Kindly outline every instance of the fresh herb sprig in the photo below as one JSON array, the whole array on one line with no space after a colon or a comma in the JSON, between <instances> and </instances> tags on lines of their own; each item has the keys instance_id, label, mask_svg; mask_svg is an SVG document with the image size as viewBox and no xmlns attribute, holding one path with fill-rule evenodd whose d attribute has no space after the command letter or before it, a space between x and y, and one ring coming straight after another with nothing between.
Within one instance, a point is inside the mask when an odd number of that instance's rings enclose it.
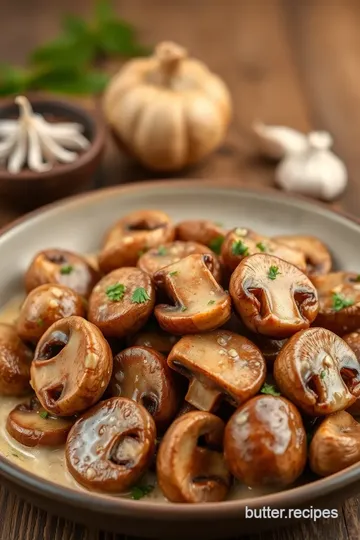
<instances>
[{"instance_id":1,"label":"fresh herb sprig","mask_svg":"<svg viewBox=\"0 0 360 540\"><path fill-rule=\"evenodd\" d=\"M271 280L275 280L278 275L281 274L281 273L278 266L273 265L269 267L268 274L268 278Z\"/></svg>"},{"instance_id":2,"label":"fresh herb sprig","mask_svg":"<svg viewBox=\"0 0 360 540\"><path fill-rule=\"evenodd\" d=\"M122 300L124 296L126 290L126 286L120 283L116 283L107 287L105 292L109 300L112 301L117 302Z\"/></svg>"},{"instance_id":3,"label":"fresh herb sprig","mask_svg":"<svg viewBox=\"0 0 360 540\"><path fill-rule=\"evenodd\" d=\"M277 390L276 386L272 384L264 383L260 391L260 393L274 396L276 397L281 395L281 393Z\"/></svg>"},{"instance_id":4,"label":"fresh herb sprig","mask_svg":"<svg viewBox=\"0 0 360 540\"><path fill-rule=\"evenodd\" d=\"M72 94L97 94L104 89L108 81L108 75L95 67L101 61L111 57L118 56L128 58L149 53L149 50L138 41L134 27L125 21L117 17L110 0L98 0L95 6L94 13L89 21L74 15L66 15L62 22L61 34L54 40L41 46L30 54L27 67L23 68L6 65L0 65L0 96L17 94L32 90L41 90Z\"/></svg>"},{"instance_id":5,"label":"fresh herb sprig","mask_svg":"<svg viewBox=\"0 0 360 540\"><path fill-rule=\"evenodd\" d=\"M149 300L150 300L150 297L146 290L142 287L137 287L134 291L131 298L131 302L133 303L140 304L144 303Z\"/></svg>"},{"instance_id":6,"label":"fresh herb sprig","mask_svg":"<svg viewBox=\"0 0 360 540\"><path fill-rule=\"evenodd\" d=\"M152 492L154 488L154 486L149 484L150 485L136 485L132 487L131 492L131 498L134 500L139 500Z\"/></svg>"},{"instance_id":7,"label":"fresh herb sprig","mask_svg":"<svg viewBox=\"0 0 360 540\"><path fill-rule=\"evenodd\" d=\"M355 304L354 300L347 298L342 295L338 293L334 293L332 296L332 307L335 311L339 311L343 309L351 306Z\"/></svg>"},{"instance_id":8,"label":"fresh herb sprig","mask_svg":"<svg viewBox=\"0 0 360 540\"><path fill-rule=\"evenodd\" d=\"M240 240L236 240L233 242L231 250L233 255L238 256L248 256L249 252L249 248L245 245L243 241L239 239Z\"/></svg>"}]
</instances>

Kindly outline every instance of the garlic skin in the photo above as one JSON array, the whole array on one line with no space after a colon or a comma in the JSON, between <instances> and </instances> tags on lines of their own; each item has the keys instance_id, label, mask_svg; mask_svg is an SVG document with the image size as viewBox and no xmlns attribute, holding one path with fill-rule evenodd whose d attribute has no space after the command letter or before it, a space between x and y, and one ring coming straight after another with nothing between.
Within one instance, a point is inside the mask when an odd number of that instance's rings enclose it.
<instances>
[{"instance_id":1,"label":"garlic skin","mask_svg":"<svg viewBox=\"0 0 360 540\"><path fill-rule=\"evenodd\" d=\"M104 114L121 148L126 150L148 168L157 171L176 171L199 161L220 145L225 135L231 116L232 106L229 92L224 82L201 62L187 56L187 50L171 41L158 44L152 57L132 59L112 78L104 94L103 105Z\"/></svg>"},{"instance_id":2,"label":"garlic skin","mask_svg":"<svg viewBox=\"0 0 360 540\"><path fill-rule=\"evenodd\" d=\"M293 192L329 201L336 199L345 190L348 179L347 170L344 164L330 149L332 142L332 138L330 134L326 132L312 132L307 137L307 146L303 151L297 152L287 155L277 167L275 173L275 180L277 185L286 191Z\"/></svg>"},{"instance_id":3,"label":"garlic skin","mask_svg":"<svg viewBox=\"0 0 360 540\"><path fill-rule=\"evenodd\" d=\"M0 164L6 164L8 172L15 175L20 173L26 166L32 171L39 173L49 171L56 162L65 163L71 163L77 159L78 151L85 150L91 145L82 133L84 127L77 123L49 123L39 114L34 113L30 103L26 97L19 96L15 98L15 102L19 107L19 118L15 120L0 120Z\"/></svg>"},{"instance_id":4,"label":"garlic skin","mask_svg":"<svg viewBox=\"0 0 360 540\"><path fill-rule=\"evenodd\" d=\"M279 160L286 156L295 152L301 152L307 149L308 143L306 135L292 128L284 126L272 126L266 125L261 122L253 122L252 129L256 139L257 148L261 155L275 160Z\"/></svg>"}]
</instances>

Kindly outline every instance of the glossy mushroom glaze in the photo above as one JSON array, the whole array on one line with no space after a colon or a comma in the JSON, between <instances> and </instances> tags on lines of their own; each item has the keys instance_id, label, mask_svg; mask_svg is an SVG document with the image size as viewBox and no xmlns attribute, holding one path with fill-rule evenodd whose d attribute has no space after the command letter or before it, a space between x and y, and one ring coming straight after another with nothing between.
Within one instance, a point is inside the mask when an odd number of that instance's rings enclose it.
<instances>
[{"instance_id":1,"label":"glossy mushroom glaze","mask_svg":"<svg viewBox=\"0 0 360 540\"><path fill-rule=\"evenodd\" d=\"M275 338L286 338L305 328L309 327L318 313L318 301L316 289L307 276L295 266L271 255L257 254L244 258L231 276L229 291L235 308L246 326L252 331Z\"/></svg>"},{"instance_id":2,"label":"glossy mushroom glaze","mask_svg":"<svg viewBox=\"0 0 360 540\"><path fill-rule=\"evenodd\" d=\"M316 325L326 328L336 333L341 336L360 328L360 278L358 273L340 271L342 272L335 272L322 276L313 277L312 280L318 292L319 302L319 313L316 320Z\"/></svg>"},{"instance_id":3,"label":"glossy mushroom glaze","mask_svg":"<svg viewBox=\"0 0 360 540\"><path fill-rule=\"evenodd\" d=\"M276 382L282 393L286 396L303 411L312 416L321 416L333 413L348 408L360 395L360 364L350 347L337 335L323 328L312 328L298 333L287 341L281 350L274 364L274 375Z\"/></svg>"},{"instance_id":4,"label":"glossy mushroom glaze","mask_svg":"<svg viewBox=\"0 0 360 540\"><path fill-rule=\"evenodd\" d=\"M123 217L110 228L97 259L89 265L89 257L56 248L39 252L31 262L25 276L26 296L6 325L0 311L0 417L4 436L0 443L0 451L10 459L13 454L34 473L56 480L63 484L136 499L146 497L178 503L206 503L234 499L250 487L257 494L282 489L299 480L307 462L315 474L324 477L360 461L360 427L354 416L360 415L360 276L354 272L332 272L332 255L320 239L304 235L268 237L246 228L232 229L209 220L184 221L175 226L167 213L155 210L139 210ZM308 452L304 425L313 435Z\"/></svg>"},{"instance_id":5,"label":"glossy mushroom glaze","mask_svg":"<svg viewBox=\"0 0 360 540\"><path fill-rule=\"evenodd\" d=\"M155 273L165 267L177 262L186 257L193 254L203 254L210 253L213 258L213 268L212 272L216 280L219 282L221 281L221 270L220 263L215 253L206 246L195 242L186 242L176 241L171 243L155 248L149 250L140 257L137 263L137 266L152 277L156 274Z\"/></svg>"},{"instance_id":6,"label":"glossy mushroom glaze","mask_svg":"<svg viewBox=\"0 0 360 540\"><path fill-rule=\"evenodd\" d=\"M156 210L141 210L128 215L117 222L108 232L104 240L104 244L99 257L99 267L104 273L108 273L118 268L126 266L135 266L141 254L149 249L160 246L175 239L175 230L171 220L168 215L163 212Z\"/></svg>"},{"instance_id":7,"label":"glossy mushroom glaze","mask_svg":"<svg viewBox=\"0 0 360 540\"><path fill-rule=\"evenodd\" d=\"M86 298L89 296L94 286L100 278L99 272L83 257L77 254L68 251L57 249L48 249L38 253L31 262L25 275L25 290L29 292L41 285L48 283L57 283L68 287L76 292L80 295Z\"/></svg>"}]
</instances>

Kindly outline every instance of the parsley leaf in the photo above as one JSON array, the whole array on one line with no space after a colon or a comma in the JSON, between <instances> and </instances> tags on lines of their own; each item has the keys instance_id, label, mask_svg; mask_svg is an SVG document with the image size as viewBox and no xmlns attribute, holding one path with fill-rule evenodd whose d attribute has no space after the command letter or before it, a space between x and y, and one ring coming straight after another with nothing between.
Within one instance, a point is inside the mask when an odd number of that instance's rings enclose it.
<instances>
[{"instance_id":1,"label":"parsley leaf","mask_svg":"<svg viewBox=\"0 0 360 540\"><path fill-rule=\"evenodd\" d=\"M187 307L183 305L181 308L181 312L185 312L188 308Z\"/></svg>"},{"instance_id":2,"label":"parsley leaf","mask_svg":"<svg viewBox=\"0 0 360 540\"><path fill-rule=\"evenodd\" d=\"M320 377L322 379L324 379L326 375L326 371L324 369L322 372L321 370Z\"/></svg>"},{"instance_id":3,"label":"parsley leaf","mask_svg":"<svg viewBox=\"0 0 360 540\"><path fill-rule=\"evenodd\" d=\"M167 249L163 246L159 246L158 251L158 255L165 256L167 253Z\"/></svg>"},{"instance_id":4,"label":"parsley leaf","mask_svg":"<svg viewBox=\"0 0 360 540\"><path fill-rule=\"evenodd\" d=\"M175 276L177 276L178 275L178 271L173 271L168 274L172 277Z\"/></svg>"},{"instance_id":5,"label":"parsley leaf","mask_svg":"<svg viewBox=\"0 0 360 540\"><path fill-rule=\"evenodd\" d=\"M261 252L265 252L266 250L266 248L264 244L265 243L259 242L256 245L256 246Z\"/></svg>"},{"instance_id":6,"label":"parsley leaf","mask_svg":"<svg viewBox=\"0 0 360 540\"><path fill-rule=\"evenodd\" d=\"M277 266L271 265L268 272L268 278L272 280L275 280L276 278L281 272L279 272L279 267Z\"/></svg>"},{"instance_id":7,"label":"parsley leaf","mask_svg":"<svg viewBox=\"0 0 360 540\"><path fill-rule=\"evenodd\" d=\"M43 326L44 322L43 319L39 318L38 318L36 322L36 323L39 327Z\"/></svg>"},{"instance_id":8,"label":"parsley leaf","mask_svg":"<svg viewBox=\"0 0 360 540\"><path fill-rule=\"evenodd\" d=\"M223 236L219 236L214 238L209 242L209 243L208 247L215 253L219 255L221 252L221 248L224 241L224 237Z\"/></svg>"},{"instance_id":9,"label":"parsley leaf","mask_svg":"<svg viewBox=\"0 0 360 540\"><path fill-rule=\"evenodd\" d=\"M232 254L238 256L247 256L249 253L249 249L244 243L241 239L234 241L232 245Z\"/></svg>"},{"instance_id":10,"label":"parsley leaf","mask_svg":"<svg viewBox=\"0 0 360 540\"><path fill-rule=\"evenodd\" d=\"M140 287L135 289L133 293L131 298L131 302L139 304L144 303L150 299L150 297L146 290L142 287Z\"/></svg>"},{"instance_id":11,"label":"parsley leaf","mask_svg":"<svg viewBox=\"0 0 360 540\"><path fill-rule=\"evenodd\" d=\"M71 274L73 272L74 268L72 265L65 265L60 268L60 274L65 275Z\"/></svg>"},{"instance_id":12,"label":"parsley leaf","mask_svg":"<svg viewBox=\"0 0 360 540\"><path fill-rule=\"evenodd\" d=\"M265 394L276 396L280 396L281 394L277 389L275 385L269 384L265 382L263 386L260 391L260 393Z\"/></svg>"},{"instance_id":13,"label":"parsley leaf","mask_svg":"<svg viewBox=\"0 0 360 540\"><path fill-rule=\"evenodd\" d=\"M332 306L334 310L335 311L339 311L343 309L351 306L355 304L354 300L346 298L342 295L337 293L333 293L332 300Z\"/></svg>"},{"instance_id":14,"label":"parsley leaf","mask_svg":"<svg viewBox=\"0 0 360 540\"><path fill-rule=\"evenodd\" d=\"M355 279L356 282L360 282L360 275L359 273Z\"/></svg>"},{"instance_id":15,"label":"parsley leaf","mask_svg":"<svg viewBox=\"0 0 360 540\"><path fill-rule=\"evenodd\" d=\"M213 305L215 302L215 300L209 300L208 305Z\"/></svg>"},{"instance_id":16,"label":"parsley leaf","mask_svg":"<svg viewBox=\"0 0 360 540\"><path fill-rule=\"evenodd\" d=\"M131 498L135 500L139 500L152 492L154 488L154 485L139 485L137 486L133 486L131 490Z\"/></svg>"},{"instance_id":17,"label":"parsley leaf","mask_svg":"<svg viewBox=\"0 0 360 540\"><path fill-rule=\"evenodd\" d=\"M125 285L119 283L115 283L115 284L108 286L106 290L106 294L109 299L110 300L116 302L122 300L124 296L126 289Z\"/></svg>"},{"instance_id":18,"label":"parsley leaf","mask_svg":"<svg viewBox=\"0 0 360 540\"><path fill-rule=\"evenodd\" d=\"M39 412L39 416L44 419L46 419L49 415L49 414L46 410L42 410Z\"/></svg>"}]
</instances>

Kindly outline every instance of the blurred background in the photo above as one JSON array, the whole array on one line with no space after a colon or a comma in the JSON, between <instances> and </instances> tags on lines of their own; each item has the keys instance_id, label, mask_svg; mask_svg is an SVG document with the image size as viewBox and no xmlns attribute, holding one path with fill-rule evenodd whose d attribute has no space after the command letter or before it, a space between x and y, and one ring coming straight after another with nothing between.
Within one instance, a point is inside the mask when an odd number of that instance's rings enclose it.
<instances>
[{"instance_id":1,"label":"blurred background","mask_svg":"<svg viewBox=\"0 0 360 540\"><path fill-rule=\"evenodd\" d=\"M139 40L151 48L161 40L171 39L186 47L193 56L202 60L225 81L231 92L234 105L233 119L224 143L216 152L198 165L174 177L235 178L247 185L273 185L274 168L256 156L250 131L251 124L255 119L271 124L283 124L305 131L313 128L329 130L334 137L336 153L346 162L350 177L350 187L341 202L349 212L358 213L360 156L358 145L360 138L360 2L354 0L114 0L113 5L119 17L134 26ZM30 52L57 36L64 14L74 14L86 18L92 13L94 2L90 0L1 0L2 30L0 34L0 63L22 66ZM159 177L157 173L147 171L120 154L109 139L99 184L108 185ZM74 99L90 109L96 106L96 99L88 96ZM115 70L123 60L105 66L110 72ZM5 216L6 209L2 209L1 216Z\"/></svg>"}]
</instances>

